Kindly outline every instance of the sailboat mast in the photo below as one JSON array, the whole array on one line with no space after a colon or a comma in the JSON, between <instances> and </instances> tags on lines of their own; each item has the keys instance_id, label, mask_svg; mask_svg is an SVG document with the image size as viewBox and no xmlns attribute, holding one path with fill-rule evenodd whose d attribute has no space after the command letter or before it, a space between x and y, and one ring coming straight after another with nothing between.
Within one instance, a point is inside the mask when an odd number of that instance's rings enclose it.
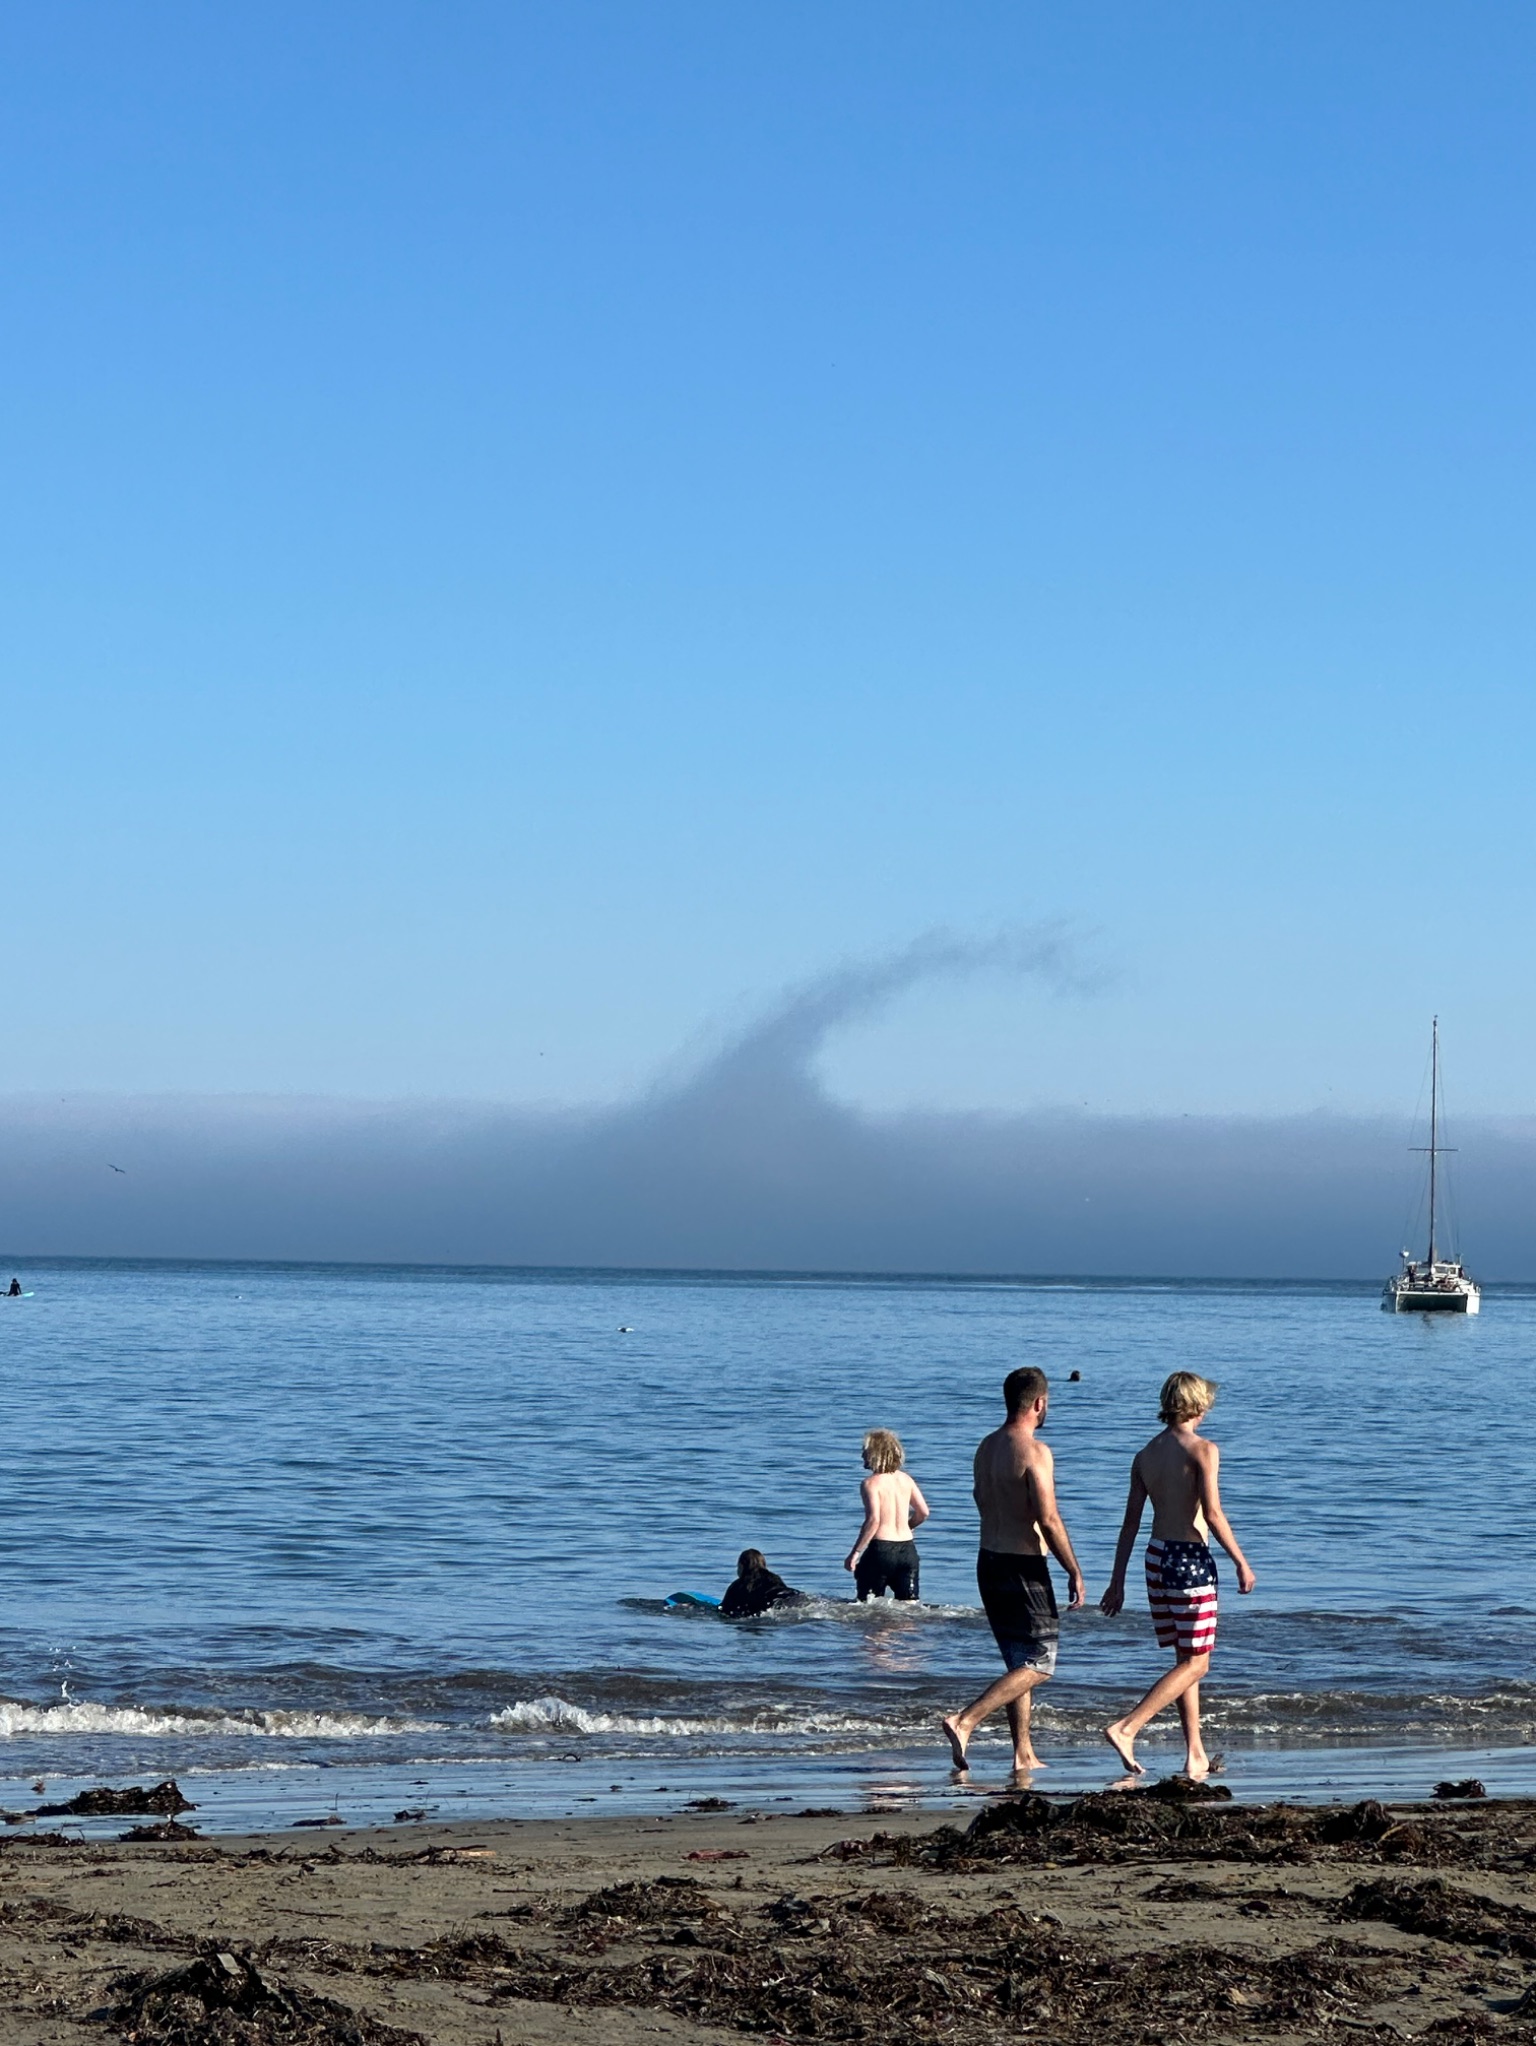
<instances>
[{"instance_id":1,"label":"sailboat mast","mask_svg":"<svg viewBox=\"0 0 1536 2046\"><path fill-rule=\"evenodd\" d=\"M1432 1022L1432 1083L1429 1197L1429 1233L1428 1262L1432 1268L1436 1258L1435 1231L1437 1143L1438 1068L1438 1016Z\"/></svg>"}]
</instances>

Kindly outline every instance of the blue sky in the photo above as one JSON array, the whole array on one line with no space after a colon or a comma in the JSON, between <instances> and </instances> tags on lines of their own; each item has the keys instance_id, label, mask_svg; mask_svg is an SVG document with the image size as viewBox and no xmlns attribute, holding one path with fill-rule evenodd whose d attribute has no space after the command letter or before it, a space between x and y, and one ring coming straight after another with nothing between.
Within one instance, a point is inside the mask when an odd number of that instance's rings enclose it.
<instances>
[{"instance_id":1,"label":"blue sky","mask_svg":"<svg viewBox=\"0 0 1536 2046\"><path fill-rule=\"evenodd\" d=\"M785 985L941 926L969 935L1060 918L1100 975L1086 996L997 975L929 984L829 1046L828 1084L854 1103L1212 1112L1411 1107L1436 1007L1461 1108L1534 1107L1532 459L1535 15L1519 5L774 5L56 5L0 20L4 266L0 636L9 772L2 831L10 969L0 1017L0 1091L227 1091L612 1101Z\"/></svg>"}]
</instances>

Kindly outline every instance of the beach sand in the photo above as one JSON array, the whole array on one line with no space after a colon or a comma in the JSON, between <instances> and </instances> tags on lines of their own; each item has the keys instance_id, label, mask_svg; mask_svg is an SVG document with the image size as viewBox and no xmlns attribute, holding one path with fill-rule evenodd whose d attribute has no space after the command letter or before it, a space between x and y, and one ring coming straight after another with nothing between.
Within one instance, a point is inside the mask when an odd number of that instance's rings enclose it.
<instances>
[{"instance_id":1,"label":"beach sand","mask_svg":"<svg viewBox=\"0 0 1536 2046\"><path fill-rule=\"evenodd\" d=\"M986 1805L970 1829L934 1825L932 1815L776 1815L732 1809L655 1818L292 1832L258 1839L130 1844L6 1837L0 1844L0 2046L130 2039L140 2042L382 2042L409 2033L446 2046L582 2039L589 2046L720 2040L1047 2039L1066 2042L1387 2039L1432 2031L1434 2041L1536 2042L1536 1880L1536 1800L1311 1808L1187 1802L1141 1793L1107 1793L1057 1805L1033 1796ZM184 1970L182 1990L156 1982Z\"/></svg>"}]
</instances>

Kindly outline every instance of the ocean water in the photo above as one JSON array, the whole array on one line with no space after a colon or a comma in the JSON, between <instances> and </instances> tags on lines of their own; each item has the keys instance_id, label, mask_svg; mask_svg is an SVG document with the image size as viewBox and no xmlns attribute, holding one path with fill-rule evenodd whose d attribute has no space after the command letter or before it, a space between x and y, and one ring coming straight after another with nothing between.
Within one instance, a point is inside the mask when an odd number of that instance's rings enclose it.
<instances>
[{"instance_id":1,"label":"ocean water","mask_svg":"<svg viewBox=\"0 0 1536 2046\"><path fill-rule=\"evenodd\" d=\"M1205 1712L1235 1789L1257 1795L1423 1794L1440 1774L1480 1773L1491 1789L1536 1790L1535 1291L1494 1288L1475 1321L1387 1317L1368 1287L786 1278L475 1270L57 1262L19 1267L33 1298L0 1302L5 1452L0 1514L0 1804L18 1810L88 1783L178 1775L209 1828L345 1819L675 1808L695 1796L863 1807L956 1799L935 1718L981 1689L1001 1667L975 1600L970 1454L1001 1413L1000 1380L1021 1362L1049 1371L1060 1501L1096 1600L1108 1575L1131 1455L1154 1429L1157 1385L1175 1367L1218 1378L1224 1502L1260 1582L1245 1600L1223 1566L1221 1634ZM1096 1730L1161 1668L1135 1570L1126 1613L1066 1615L1058 1676L1037 1703L1037 1739L1061 1787L1086 1788L1116 1773ZM934 1513L921 1535L922 1607L855 1607L841 1563L859 1524L860 1437L873 1424L897 1428ZM807 1607L742 1625L661 1608L676 1588L722 1592L747 1544L814 1599ZM1001 1721L975 1745L975 1789L1007 1766ZM1177 1765L1172 1724L1145 1746L1152 1767Z\"/></svg>"}]
</instances>

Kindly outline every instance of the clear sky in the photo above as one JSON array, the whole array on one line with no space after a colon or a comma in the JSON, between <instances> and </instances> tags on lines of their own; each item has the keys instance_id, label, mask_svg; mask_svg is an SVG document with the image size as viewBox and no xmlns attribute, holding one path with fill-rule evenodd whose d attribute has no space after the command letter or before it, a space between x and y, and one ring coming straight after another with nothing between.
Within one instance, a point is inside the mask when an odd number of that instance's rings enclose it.
<instances>
[{"instance_id":1,"label":"clear sky","mask_svg":"<svg viewBox=\"0 0 1536 2046\"><path fill-rule=\"evenodd\" d=\"M199 1090L612 1101L788 984L943 926L970 937L1061 918L1102 978L1087 996L997 974L932 983L830 1045L828 1082L851 1102L1213 1112L1412 1107L1433 1008L1443 1014L1456 1105L1497 1112L1536 1108L1532 573L1536 13L1523 4L923 5L897 0L801 4L103 4L26 0L0 15L0 209L4 262L0 659L4 669L6 998L0 1006L0 1091Z\"/></svg>"}]
</instances>

